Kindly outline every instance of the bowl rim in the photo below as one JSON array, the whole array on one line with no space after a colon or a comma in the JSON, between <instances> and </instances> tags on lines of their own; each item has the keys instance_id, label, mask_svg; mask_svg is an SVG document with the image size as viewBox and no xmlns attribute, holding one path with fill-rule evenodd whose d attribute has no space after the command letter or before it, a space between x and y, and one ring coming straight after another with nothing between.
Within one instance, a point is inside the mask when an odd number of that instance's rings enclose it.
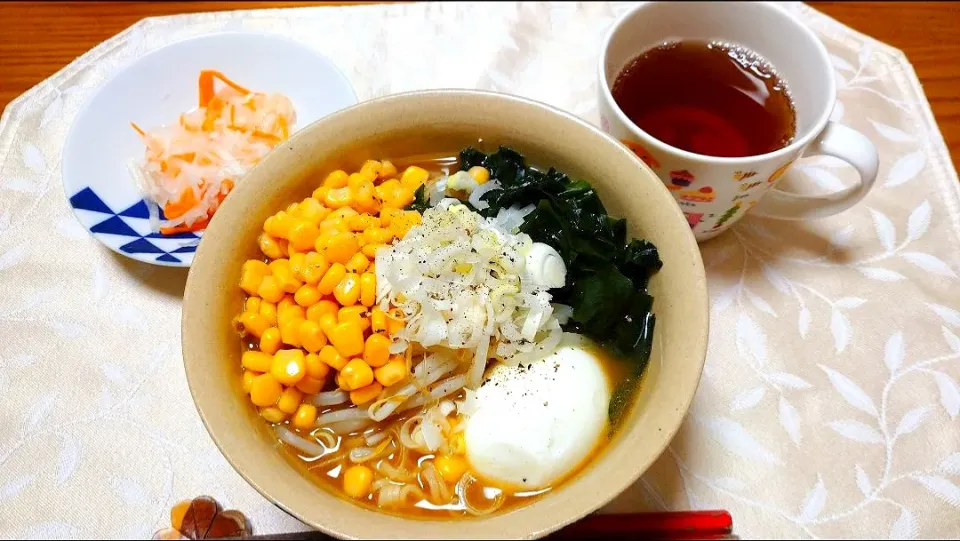
<instances>
[{"instance_id":1,"label":"bowl rim","mask_svg":"<svg viewBox=\"0 0 960 541\"><path fill-rule=\"evenodd\" d=\"M674 215L676 224L683 225L675 242L683 244L678 248L692 256L692 272L694 279L691 284L692 302L698 305L689 326L702 331L686 337L688 343L692 344L693 360L697 365L689 367L689 392L676 398L670 425L663 428L664 437L654 450L648 462L629 467L629 474L619 476L609 491L599 498L589 498L589 503L582 504L567 516L560 519L541 520L518 536L525 539L539 538L565 527L602 507L618 496L645 473L665 451L682 426L692 404L702 376L706 357L709 328L709 301L705 271L698 245L678 205L673 204L670 212ZM624 145L592 124L570 113L547 104L519 96L491 91L449 88L411 91L388 95L352 105L304 127L288 139L287 143L294 144L321 124L342 115L354 114L354 110L386 103L434 96L443 98L472 97L498 100L540 109L577 124L603 139L618 152L630 159L645 172L665 201L674 201L672 196L653 171ZM215 433L210 421L213 412L204 410L200 403L202 399L191 375L193 369L187 361L186 354L193 330L187 326L187 314L204 308L191 301L197 287L192 268L185 286L181 332L184 367L191 395L204 426L216 446L237 473L265 498L284 511L307 525L331 536L347 539L354 538L348 532L336 530L316 521L289 507L239 466ZM444 522L431 520L423 521L390 514L382 514L396 520L415 523ZM194 257L203 263L206 251L201 244ZM491 531L478 533L474 529L469 535L504 534ZM464 520L455 524L478 524L472 520ZM523 506L506 514L521 510L528 506Z\"/></svg>"},{"instance_id":2,"label":"bowl rim","mask_svg":"<svg viewBox=\"0 0 960 541\"><path fill-rule=\"evenodd\" d=\"M88 117L93 104L106 88L113 84L135 65L140 64L168 51L172 48L199 41L215 41L219 39L233 37L275 40L293 46L300 48L316 57L317 61L327 65L336 80L352 96L352 103L343 109L352 107L361 103L353 85L336 63L316 48L282 34L257 30L222 30L183 38L157 47L123 64L95 87L79 108L68 128L63 142L62 155L65 159L68 150L76 139L79 127ZM75 218L89 235L102 245L115 253L142 263L175 268L190 268L197 253L177 254L182 260L178 263L162 261L147 257L151 254L127 253L115 248L102 240L99 233L94 233L84 223L70 199L73 195L68 190L69 169L71 160L61 159L59 168L62 186L68 207ZM290 138L309 126L309 124L294 131ZM203 230L196 235L202 240Z\"/></svg>"}]
</instances>

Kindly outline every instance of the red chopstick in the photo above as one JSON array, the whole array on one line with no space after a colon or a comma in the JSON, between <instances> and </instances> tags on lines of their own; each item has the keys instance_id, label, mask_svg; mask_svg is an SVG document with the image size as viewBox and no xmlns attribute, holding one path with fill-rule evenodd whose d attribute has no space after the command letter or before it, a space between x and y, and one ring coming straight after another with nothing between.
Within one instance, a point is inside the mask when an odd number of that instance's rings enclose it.
<instances>
[{"instance_id":1,"label":"red chopstick","mask_svg":"<svg viewBox=\"0 0 960 541\"><path fill-rule=\"evenodd\" d=\"M737 539L732 533L732 518L727 511L692 511L686 512L642 513L622 514L593 514L546 537L552 541L565 541L607 539L669 539L673 540L696 539L710 540ZM293 533L261 536L257 534L246 539L251 541L265 539L288 541L325 541L334 539L320 532L310 531Z\"/></svg>"},{"instance_id":2,"label":"red chopstick","mask_svg":"<svg viewBox=\"0 0 960 541\"><path fill-rule=\"evenodd\" d=\"M593 514L549 536L550 540L606 539L610 538L659 539L733 539L732 532L733 525L731 515L724 510L706 511L618 514Z\"/></svg>"}]
</instances>

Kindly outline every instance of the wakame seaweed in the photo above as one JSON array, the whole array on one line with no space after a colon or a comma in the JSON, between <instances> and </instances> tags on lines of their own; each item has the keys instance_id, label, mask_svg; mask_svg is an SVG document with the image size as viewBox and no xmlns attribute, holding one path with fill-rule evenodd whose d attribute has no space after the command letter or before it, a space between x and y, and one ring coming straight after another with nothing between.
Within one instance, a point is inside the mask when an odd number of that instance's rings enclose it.
<instances>
[{"instance_id":1,"label":"wakame seaweed","mask_svg":"<svg viewBox=\"0 0 960 541\"><path fill-rule=\"evenodd\" d=\"M560 254L566 264L567 284L562 288L551 290L554 302L570 305L574 312L564 330L584 334L632 363L631 379L638 379L648 363L651 352L655 316L651 312L653 298L646 292L649 277L663 266L656 247L647 241L636 239L627 242L626 220L610 217L592 186L584 180L574 180L552 168L545 172L527 166L523 155L503 146L491 154L486 154L470 146L460 151L459 164L462 171L480 165L490 170L490 177L499 181L500 187L481 196L490 206L478 212L487 217L494 217L501 209L514 205L524 206L534 204L535 208L525 219L520 229L535 241L550 245ZM611 401L610 416L614 420L625 401L624 393L637 384L629 381L613 392L617 399Z\"/></svg>"}]
</instances>

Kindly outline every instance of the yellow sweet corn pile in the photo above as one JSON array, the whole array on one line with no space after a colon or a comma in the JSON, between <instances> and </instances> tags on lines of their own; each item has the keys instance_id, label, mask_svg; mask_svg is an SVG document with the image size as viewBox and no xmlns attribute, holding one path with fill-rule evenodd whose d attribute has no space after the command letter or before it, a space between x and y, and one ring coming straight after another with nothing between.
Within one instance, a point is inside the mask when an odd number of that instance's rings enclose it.
<instances>
[{"instance_id":1,"label":"yellow sweet corn pile","mask_svg":"<svg viewBox=\"0 0 960 541\"><path fill-rule=\"evenodd\" d=\"M359 405L375 401L383 389L404 380L409 372L403 355L389 354L390 337L404 327L403 321L375 307L376 295L375 255L378 249L394 243L422 220L418 212L402 210L414 200L415 191L430 177L427 170L411 165L400 174L391 162L366 161L357 173L348 174L340 169L329 174L311 196L267 218L257 243L265 259L250 259L243 264L239 286L246 294L243 310L235 322L242 335L252 340L255 347L242 355L243 388L265 419L274 424L290 420L293 428L310 431L319 413L308 398L324 389L329 377L350 396L352 403ZM361 487L367 478L358 470L356 484Z\"/></svg>"}]
</instances>

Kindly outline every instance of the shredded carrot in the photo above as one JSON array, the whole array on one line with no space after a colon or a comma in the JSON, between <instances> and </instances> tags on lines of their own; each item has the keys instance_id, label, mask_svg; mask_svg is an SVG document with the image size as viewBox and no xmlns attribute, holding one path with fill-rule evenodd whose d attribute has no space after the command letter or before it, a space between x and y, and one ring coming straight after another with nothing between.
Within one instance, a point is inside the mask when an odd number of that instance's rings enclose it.
<instances>
[{"instance_id":1,"label":"shredded carrot","mask_svg":"<svg viewBox=\"0 0 960 541\"><path fill-rule=\"evenodd\" d=\"M235 83L219 72L214 70L204 70L200 72L199 83L199 107L206 107L215 94L214 89L214 78L219 79L225 84L245 95L250 93L249 90Z\"/></svg>"},{"instance_id":2,"label":"shredded carrot","mask_svg":"<svg viewBox=\"0 0 960 541\"><path fill-rule=\"evenodd\" d=\"M144 140L146 147L146 159L133 170L138 184L147 197L163 209L166 220L159 229L162 234L170 234L202 230L245 171L253 167L266 153L288 137L295 120L295 113L289 99L283 96L252 92L215 70L201 70L198 80L198 109L180 114L176 125L145 131L131 121L131 126ZM224 87L217 89L218 79Z\"/></svg>"},{"instance_id":3,"label":"shredded carrot","mask_svg":"<svg viewBox=\"0 0 960 541\"><path fill-rule=\"evenodd\" d=\"M182 225L171 227L160 227L160 233L166 235L171 235L181 233L199 231L205 229L209 221L208 219L203 219L190 225Z\"/></svg>"}]
</instances>

